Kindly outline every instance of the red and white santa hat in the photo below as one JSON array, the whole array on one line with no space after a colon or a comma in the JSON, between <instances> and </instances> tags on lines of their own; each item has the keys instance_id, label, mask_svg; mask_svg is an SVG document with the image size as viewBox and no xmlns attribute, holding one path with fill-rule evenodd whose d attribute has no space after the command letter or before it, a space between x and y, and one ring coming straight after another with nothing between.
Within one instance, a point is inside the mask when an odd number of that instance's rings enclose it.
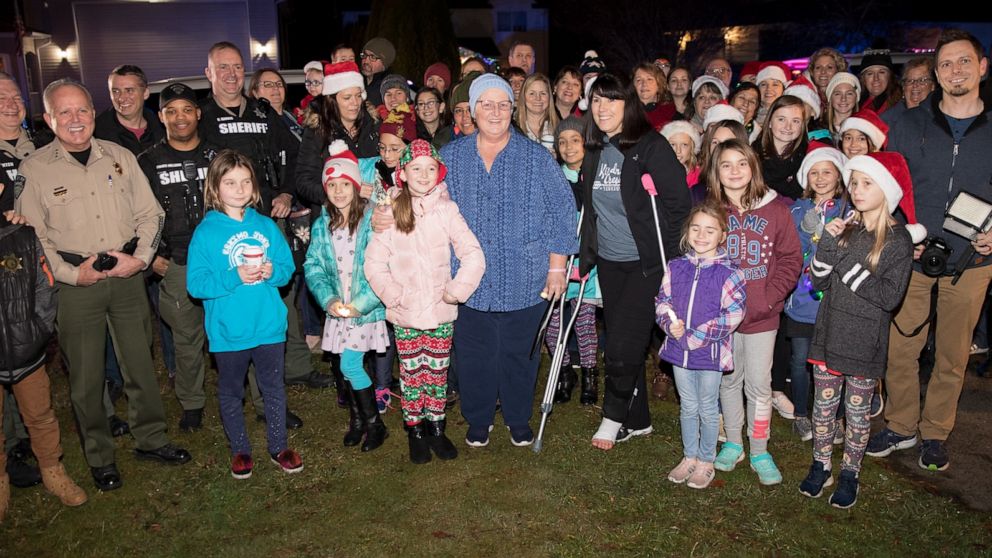
<instances>
[{"instance_id":1,"label":"red and white santa hat","mask_svg":"<svg viewBox=\"0 0 992 558\"><path fill-rule=\"evenodd\" d=\"M801 99L813 112L813 118L819 118L821 114L821 106L819 93L813 83L808 80L804 75L800 75L784 90L783 95L790 95Z\"/></svg>"},{"instance_id":2,"label":"red and white santa hat","mask_svg":"<svg viewBox=\"0 0 992 558\"><path fill-rule=\"evenodd\" d=\"M323 73L324 74L322 94L326 96L335 94L345 89L355 87L359 87L362 92L362 98L366 99L365 84L364 79L359 70L357 65L352 61L346 61L324 65Z\"/></svg>"},{"instance_id":3,"label":"red and white santa hat","mask_svg":"<svg viewBox=\"0 0 992 558\"><path fill-rule=\"evenodd\" d=\"M907 222L906 228L915 244L922 242L927 236L926 228L917 222L915 211L915 203L910 172L905 158L898 152L876 152L865 155L859 155L850 159L843 168L844 182L850 186L853 171L859 171L869 176L882 190L885 196L889 213L894 212L898 208L902 210Z\"/></svg>"},{"instance_id":4,"label":"red and white santa hat","mask_svg":"<svg viewBox=\"0 0 992 558\"><path fill-rule=\"evenodd\" d=\"M683 120L673 121L666 124L661 128L660 132L666 139L670 140L675 136L679 134L684 134L688 136L693 143L695 153L698 154L700 150L702 138L694 125L687 121ZM711 110L716 107L711 107Z\"/></svg>"},{"instance_id":5,"label":"red and white santa hat","mask_svg":"<svg viewBox=\"0 0 992 558\"><path fill-rule=\"evenodd\" d=\"M726 101L722 101L710 107L707 111L703 123L703 131L707 130L711 124L717 123L726 120L730 120L738 122L743 125L744 123L744 118L741 112L732 106Z\"/></svg>"},{"instance_id":6,"label":"red and white santa hat","mask_svg":"<svg viewBox=\"0 0 992 558\"><path fill-rule=\"evenodd\" d=\"M331 180L339 178L345 178L351 181L357 190L360 186L361 180L361 176L356 156L350 151L346 143L342 140L335 140L328 148L330 156L325 160L323 168L323 177L322 182L325 186Z\"/></svg>"},{"instance_id":7,"label":"red and white santa hat","mask_svg":"<svg viewBox=\"0 0 992 558\"><path fill-rule=\"evenodd\" d=\"M887 143L887 135L890 128L885 122L881 120L877 113L870 109L862 109L844 120L839 131L841 135L848 130L855 130L860 131L868 137L877 150L883 150Z\"/></svg>"},{"instance_id":8,"label":"red and white santa hat","mask_svg":"<svg viewBox=\"0 0 992 558\"><path fill-rule=\"evenodd\" d=\"M761 82L769 79L773 79L781 82L784 88L789 82L786 72L782 68L777 62L765 62L761 64L754 83L760 85Z\"/></svg>"},{"instance_id":9,"label":"red and white santa hat","mask_svg":"<svg viewBox=\"0 0 992 558\"><path fill-rule=\"evenodd\" d=\"M313 60L304 65L303 69L304 75L311 70L319 71L323 73L325 64L326 65L330 63L326 61Z\"/></svg>"},{"instance_id":10,"label":"red and white santa hat","mask_svg":"<svg viewBox=\"0 0 992 558\"><path fill-rule=\"evenodd\" d=\"M840 151L830 145L814 140L809 143L806 155L802 162L796 177L800 185L805 189L808 187L808 174L812 167L818 163L826 161L834 164L837 169L838 173L842 173L848 160L846 156Z\"/></svg>"}]
</instances>

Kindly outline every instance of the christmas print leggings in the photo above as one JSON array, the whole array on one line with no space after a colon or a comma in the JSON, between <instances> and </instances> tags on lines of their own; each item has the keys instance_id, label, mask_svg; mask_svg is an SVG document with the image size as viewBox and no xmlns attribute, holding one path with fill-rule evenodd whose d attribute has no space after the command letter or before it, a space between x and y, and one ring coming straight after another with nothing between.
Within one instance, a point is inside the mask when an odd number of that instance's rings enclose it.
<instances>
[{"instance_id":1,"label":"christmas print leggings","mask_svg":"<svg viewBox=\"0 0 992 558\"><path fill-rule=\"evenodd\" d=\"M399 356L403 419L407 425L418 424L425 416L428 420L437 421L445 418L447 379L454 324L449 323L432 330L422 330L395 326L396 348Z\"/></svg>"},{"instance_id":2,"label":"christmas print leggings","mask_svg":"<svg viewBox=\"0 0 992 558\"><path fill-rule=\"evenodd\" d=\"M596 328L596 305L582 302L579 306L579 312L574 327L579 351L581 368L595 368L597 364L598 338ZM556 304L545 335L545 341L549 354L553 355L561 323L560 306ZM571 319L571 313L574 309L575 301L570 301L567 305L566 320ZM570 364L570 353L566 350L562 363L563 367Z\"/></svg>"},{"instance_id":3,"label":"christmas print leggings","mask_svg":"<svg viewBox=\"0 0 992 558\"><path fill-rule=\"evenodd\" d=\"M859 473L870 432L870 403L877 380L867 378L841 375L829 372L821 365L814 365L814 388L815 396L812 420L813 428L813 443L814 459L822 463L828 471L831 467L832 444L837 426L836 413L843 393L845 400L846 430L843 459L841 469Z\"/></svg>"}]
</instances>

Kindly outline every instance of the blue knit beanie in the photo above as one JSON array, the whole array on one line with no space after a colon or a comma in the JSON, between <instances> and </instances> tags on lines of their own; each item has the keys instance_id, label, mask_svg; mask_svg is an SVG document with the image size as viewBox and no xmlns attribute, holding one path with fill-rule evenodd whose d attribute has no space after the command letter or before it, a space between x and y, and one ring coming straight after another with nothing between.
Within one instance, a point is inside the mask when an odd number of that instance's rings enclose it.
<instances>
[{"instance_id":1,"label":"blue knit beanie","mask_svg":"<svg viewBox=\"0 0 992 558\"><path fill-rule=\"evenodd\" d=\"M479 98L484 92L490 89L498 89L505 92L511 103L514 101L514 95L511 87L508 82L496 74L490 73L479 75L472 83L469 89L469 101L471 114L473 118L476 116L476 105Z\"/></svg>"}]
</instances>

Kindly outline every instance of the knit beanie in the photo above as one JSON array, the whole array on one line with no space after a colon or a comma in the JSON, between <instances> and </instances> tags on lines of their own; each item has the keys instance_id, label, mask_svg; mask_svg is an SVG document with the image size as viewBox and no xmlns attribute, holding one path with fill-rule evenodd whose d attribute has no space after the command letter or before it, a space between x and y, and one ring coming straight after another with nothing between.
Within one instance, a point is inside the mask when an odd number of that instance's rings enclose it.
<instances>
[{"instance_id":1,"label":"knit beanie","mask_svg":"<svg viewBox=\"0 0 992 558\"><path fill-rule=\"evenodd\" d=\"M428 80L431 76L438 76L444 81L446 89L451 87L451 73L448 67L442 62L436 62L428 67L425 71L423 78L423 84L426 84Z\"/></svg>"},{"instance_id":2,"label":"knit beanie","mask_svg":"<svg viewBox=\"0 0 992 558\"><path fill-rule=\"evenodd\" d=\"M408 144L416 138L416 120L408 104L402 104L387 114L381 123L379 129L379 135L386 134L391 134L398 137Z\"/></svg>"},{"instance_id":3,"label":"knit beanie","mask_svg":"<svg viewBox=\"0 0 992 558\"><path fill-rule=\"evenodd\" d=\"M508 82L498 75L491 73L487 73L481 75L474 79L469 87L469 101L471 114L473 118L476 116L476 105L479 98L483 93L491 89L496 89L504 92L511 103L514 101L514 95L511 87Z\"/></svg>"},{"instance_id":4,"label":"knit beanie","mask_svg":"<svg viewBox=\"0 0 992 558\"><path fill-rule=\"evenodd\" d=\"M408 102L411 102L414 98L407 81L406 78L398 74L390 74L384 77L380 85L380 96L385 97L385 92L391 89L401 89L406 92Z\"/></svg>"},{"instance_id":5,"label":"knit beanie","mask_svg":"<svg viewBox=\"0 0 992 558\"><path fill-rule=\"evenodd\" d=\"M579 67L580 74L584 76L591 73L601 73L606 71L606 66L604 61L599 56L595 50L588 50L584 55L584 57Z\"/></svg>"},{"instance_id":6,"label":"knit beanie","mask_svg":"<svg viewBox=\"0 0 992 558\"><path fill-rule=\"evenodd\" d=\"M862 109L844 120L839 131L841 135L848 130L858 130L865 134L871 141L877 150L884 150L887 143L887 135L890 127L871 109Z\"/></svg>"},{"instance_id":7,"label":"knit beanie","mask_svg":"<svg viewBox=\"0 0 992 558\"><path fill-rule=\"evenodd\" d=\"M451 103L452 109L458 104L464 102L469 102L469 90L471 85L482 73L477 71L473 71L469 73L453 88L451 96Z\"/></svg>"},{"instance_id":8,"label":"knit beanie","mask_svg":"<svg viewBox=\"0 0 992 558\"><path fill-rule=\"evenodd\" d=\"M889 50L885 49L872 49L864 51L859 69L859 74L862 73L871 66L884 66L894 73L895 69Z\"/></svg>"},{"instance_id":9,"label":"knit beanie","mask_svg":"<svg viewBox=\"0 0 992 558\"><path fill-rule=\"evenodd\" d=\"M307 63L303 68L304 75L311 70L314 70L322 72L325 65L330 63L326 61L322 61L314 60Z\"/></svg>"},{"instance_id":10,"label":"knit beanie","mask_svg":"<svg viewBox=\"0 0 992 558\"><path fill-rule=\"evenodd\" d=\"M911 178L906 159L898 152L877 152L866 155L858 155L849 160L843 170L844 180L850 189L852 171L859 171L869 176L882 190L886 198L888 211L892 213L898 208L902 210L907 222L906 228L915 245L926 239L927 233L926 228L917 222L915 211L915 203Z\"/></svg>"},{"instance_id":11,"label":"knit beanie","mask_svg":"<svg viewBox=\"0 0 992 558\"><path fill-rule=\"evenodd\" d=\"M688 136L693 143L695 153L698 154L700 151L702 138L696 128L689 121L672 121L663 126L660 132L667 140L671 140L675 136L679 134L684 134Z\"/></svg>"},{"instance_id":12,"label":"knit beanie","mask_svg":"<svg viewBox=\"0 0 992 558\"><path fill-rule=\"evenodd\" d=\"M797 180L804 190L807 188L808 173L816 163L826 161L832 163L837 168L838 174L842 174L848 159L841 151L827 144L815 140L810 142L807 149L807 153L801 164L800 168L796 176Z\"/></svg>"},{"instance_id":13,"label":"knit beanie","mask_svg":"<svg viewBox=\"0 0 992 558\"><path fill-rule=\"evenodd\" d=\"M698 91L704 84L709 83L715 86L720 92L723 99L726 99L729 93L729 89L723 82L723 81L713 76L704 75L695 79L692 84L691 91L691 96L695 97Z\"/></svg>"},{"instance_id":14,"label":"knit beanie","mask_svg":"<svg viewBox=\"0 0 992 558\"><path fill-rule=\"evenodd\" d=\"M829 102L832 96L832 94L838 85L845 83L851 85L854 89L856 99L860 99L861 91L861 83L857 76L848 72L837 72L831 79L828 84L825 91L827 101Z\"/></svg>"},{"instance_id":15,"label":"knit beanie","mask_svg":"<svg viewBox=\"0 0 992 558\"><path fill-rule=\"evenodd\" d=\"M813 113L813 117L818 119L821 114L821 108L820 97L814 84L807 79L804 75L799 75L785 90L782 95L790 95L801 99L805 104L809 106Z\"/></svg>"},{"instance_id":16,"label":"knit beanie","mask_svg":"<svg viewBox=\"0 0 992 558\"><path fill-rule=\"evenodd\" d=\"M395 48L389 40L381 37L375 37L367 42L363 48L363 52L368 50L381 59L385 68L389 68L394 62L396 54Z\"/></svg>"},{"instance_id":17,"label":"knit beanie","mask_svg":"<svg viewBox=\"0 0 992 558\"><path fill-rule=\"evenodd\" d=\"M357 87L361 88L363 100L366 99L365 84L364 79L354 61L346 61L337 63L329 64L324 65L324 74L322 95L329 96L348 88Z\"/></svg>"},{"instance_id":18,"label":"knit beanie","mask_svg":"<svg viewBox=\"0 0 992 558\"><path fill-rule=\"evenodd\" d=\"M396 180L396 185L401 188L405 186L399 175L399 170L403 169L411 162L418 157L425 156L429 157L437 161L439 168L437 183L442 182L446 175L447 169L435 147L430 143L422 139L415 139L406 147L401 156L397 167Z\"/></svg>"},{"instance_id":19,"label":"knit beanie","mask_svg":"<svg viewBox=\"0 0 992 558\"><path fill-rule=\"evenodd\" d=\"M714 105L707 110L703 123L703 130L706 130L712 124L726 120L730 120L738 122L743 125L744 121L743 114L724 100Z\"/></svg>"},{"instance_id":20,"label":"knit beanie","mask_svg":"<svg viewBox=\"0 0 992 558\"><path fill-rule=\"evenodd\" d=\"M560 121L555 131L555 137L556 143L559 136L565 131L571 130L575 131L584 136L586 128L586 121L582 118L572 115Z\"/></svg>"},{"instance_id":21,"label":"knit beanie","mask_svg":"<svg viewBox=\"0 0 992 558\"><path fill-rule=\"evenodd\" d=\"M360 187L361 177L357 158L349 149L346 143L342 140L336 140L328 147L329 157L324 161L323 172L323 184L326 185L328 181L338 178L345 178L351 181L354 185L357 191Z\"/></svg>"}]
</instances>

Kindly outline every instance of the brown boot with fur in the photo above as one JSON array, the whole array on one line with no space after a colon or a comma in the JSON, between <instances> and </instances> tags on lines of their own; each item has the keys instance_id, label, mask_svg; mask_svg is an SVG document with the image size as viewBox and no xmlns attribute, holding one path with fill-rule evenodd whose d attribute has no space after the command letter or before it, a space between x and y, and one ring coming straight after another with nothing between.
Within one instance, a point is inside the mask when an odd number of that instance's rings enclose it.
<instances>
[{"instance_id":1,"label":"brown boot with fur","mask_svg":"<svg viewBox=\"0 0 992 558\"><path fill-rule=\"evenodd\" d=\"M0 474L0 523L2 523L8 510L10 495L10 489L9 478L7 474L4 472Z\"/></svg>"},{"instance_id":2,"label":"brown boot with fur","mask_svg":"<svg viewBox=\"0 0 992 558\"><path fill-rule=\"evenodd\" d=\"M75 484L65 471L61 463L51 467L41 468L41 474L44 485L49 492L59 498L64 505L71 506L78 506L84 504L88 499L85 491Z\"/></svg>"}]
</instances>

